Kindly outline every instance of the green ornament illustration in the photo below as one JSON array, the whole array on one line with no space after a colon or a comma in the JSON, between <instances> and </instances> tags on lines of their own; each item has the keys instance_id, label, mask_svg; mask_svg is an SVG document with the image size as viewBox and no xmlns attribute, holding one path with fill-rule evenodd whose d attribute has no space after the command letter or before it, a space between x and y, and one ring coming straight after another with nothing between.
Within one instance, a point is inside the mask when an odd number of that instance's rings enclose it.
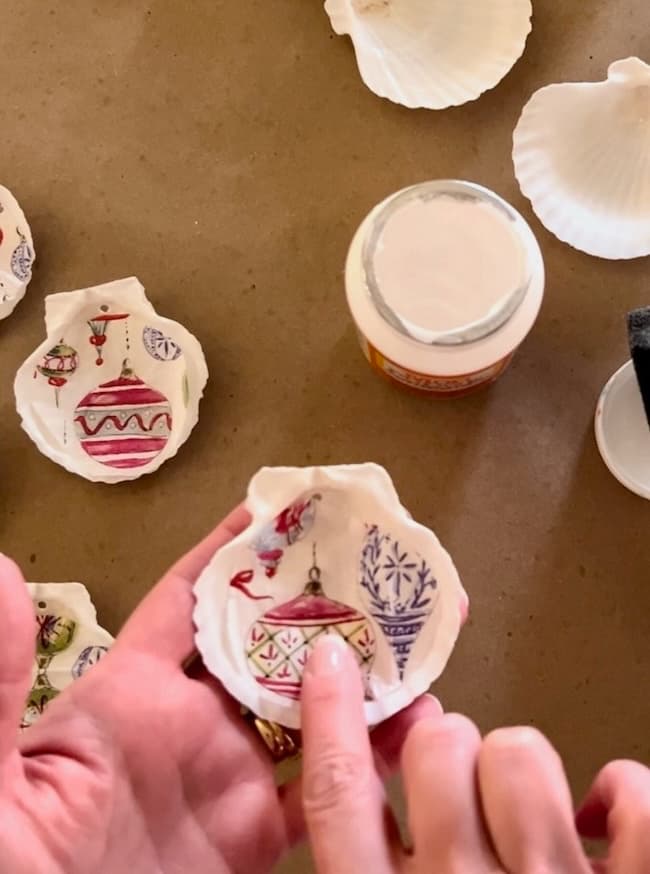
<instances>
[{"instance_id":1,"label":"green ornament illustration","mask_svg":"<svg viewBox=\"0 0 650 874\"><path fill-rule=\"evenodd\" d=\"M68 648L72 642L76 628L76 622L68 617L49 614L42 614L37 616L37 629L36 642L38 655L53 657Z\"/></svg>"},{"instance_id":2,"label":"green ornament illustration","mask_svg":"<svg viewBox=\"0 0 650 874\"><path fill-rule=\"evenodd\" d=\"M26 727L32 724L43 712L47 705L60 692L51 683L48 675L48 671L54 658L68 648L73 641L76 629L76 622L69 617L46 613L36 615L37 630L36 635L36 653L37 675L27 700L21 726Z\"/></svg>"},{"instance_id":3,"label":"green ornament illustration","mask_svg":"<svg viewBox=\"0 0 650 874\"><path fill-rule=\"evenodd\" d=\"M47 679L47 685L35 685L29 693L20 727L26 728L33 724L40 717L51 700L59 694L59 690L52 686Z\"/></svg>"}]
</instances>

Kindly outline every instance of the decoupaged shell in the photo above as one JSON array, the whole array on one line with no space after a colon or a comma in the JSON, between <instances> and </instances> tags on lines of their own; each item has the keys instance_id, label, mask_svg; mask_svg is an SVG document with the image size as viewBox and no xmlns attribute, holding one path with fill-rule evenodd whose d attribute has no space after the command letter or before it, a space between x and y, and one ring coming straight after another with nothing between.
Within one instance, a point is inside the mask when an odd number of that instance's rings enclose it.
<instances>
[{"instance_id":1,"label":"decoupaged shell","mask_svg":"<svg viewBox=\"0 0 650 874\"><path fill-rule=\"evenodd\" d=\"M260 717L293 729L301 727L299 701L303 670L315 641L324 634L340 634L352 649L365 680L367 724L378 723L409 704L441 674L459 633L466 598L452 560L431 531L413 520L401 504L387 472L375 464L323 467L262 469L250 482L247 506L253 517L250 528L217 552L195 586L196 643L206 666L235 698Z\"/></svg>"},{"instance_id":2,"label":"decoupaged shell","mask_svg":"<svg viewBox=\"0 0 650 874\"><path fill-rule=\"evenodd\" d=\"M143 287L135 277L87 289L49 296L46 300L47 339L21 366L15 380L16 403L25 430L43 453L72 472L96 482L114 483L148 474L177 453L198 420L198 408L208 374L200 343L181 325L158 315L145 295Z\"/></svg>"},{"instance_id":3,"label":"decoupaged shell","mask_svg":"<svg viewBox=\"0 0 650 874\"><path fill-rule=\"evenodd\" d=\"M8 316L24 296L31 277L33 263L35 258L33 241L31 231L24 214L16 199L8 189L0 185L0 320Z\"/></svg>"},{"instance_id":4,"label":"decoupaged shell","mask_svg":"<svg viewBox=\"0 0 650 874\"><path fill-rule=\"evenodd\" d=\"M28 583L28 589L33 601L36 618L36 653L32 676L32 687L27 700L21 725L25 729L37 720L54 697L76 679L80 677L104 656L113 642L112 636L98 625L95 608L86 587L79 583Z\"/></svg>"},{"instance_id":5,"label":"decoupaged shell","mask_svg":"<svg viewBox=\"0 0 650 874\"><path fill-rule=\"evenodd\" d=\"M633 57L610 64L607 81L592 83L570 83L550 85L536 92L525 107L514 132L513 160L519 185L543 224L559 239L588 254L611 259L628 259L650 254L650 67L639 59Z\"/></svg>"},{"instance_id":6,"label":"decoupaged shell","mask_svg":"<svg viewBox=\"0 0 650 874\"><path fill-rule=\"evenodd\" d=\"M411 108L441 109L471 101L498 84L522 55L531 26L532 5L528 0L416 0L326 0L325 9L337 34L348 34L352 40L361 77L367 86L378 95Z\"/></svg>"}]
</instances>

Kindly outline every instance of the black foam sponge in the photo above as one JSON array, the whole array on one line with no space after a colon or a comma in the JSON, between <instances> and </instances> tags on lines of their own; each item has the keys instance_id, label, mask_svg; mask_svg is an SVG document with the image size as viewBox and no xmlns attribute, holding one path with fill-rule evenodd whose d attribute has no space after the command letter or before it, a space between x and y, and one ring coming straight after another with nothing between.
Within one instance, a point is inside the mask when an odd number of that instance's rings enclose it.
<instances>
[{"instance_id":1,"label":"black foam sponge","mask_svg":"<svg viewBox=\"0 0 650 874\"><path fill-rule=\"evenodd\" d=\"M630 350L648 422L650 427L650 306L637 309L628 313L628 335Z\"/></svg>"}]
</instances>

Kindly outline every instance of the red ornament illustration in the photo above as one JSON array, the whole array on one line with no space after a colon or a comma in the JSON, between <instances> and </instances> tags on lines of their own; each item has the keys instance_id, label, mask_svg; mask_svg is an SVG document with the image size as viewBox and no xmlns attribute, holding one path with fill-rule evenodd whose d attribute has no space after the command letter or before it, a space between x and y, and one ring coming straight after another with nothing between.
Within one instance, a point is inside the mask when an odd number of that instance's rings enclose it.
<instances>
[{"instance_id":1,"label":"red ornament illustration","mask_svg":"<svg viewBox=\"0 0 650 874\"><path fill-rule=\"evenodd\" d=\"M276 573L286 548L305 536L309 531L314 523L317 503L321 498L320 494L315 494L306 500L300 500L286 508L268 525L261 532L254 543L254 547L258 559L265 569L267 577L272 578Z\"/></svg>"},{"instance_id":2,"label":"red ornament illustration","mask_svg":"<svg viewBox=\"0 0 650 874\"><path fill-rule=\"evenodd\" d=\"M48 384L54 388L56 406L59 407L59 393L61 388L66 385L71 376L75 373L79 364L79 359L77 351L69 346L61 339L43 358L40 365L36 367L37 371L48 380Z\"/></svg>"},{"instance_id":3,"label":"red ornament illustration","mask_svg":"<svg viewBox=\"0 0 650 874\"><path fill-rule=\"evenodd\" d=\"M258 683L269 691L295 700L300 698L303 671L316 640L324 634L339 634L353 650L367 683L375 654L376 643L370 620L354 607L330 599L326 596L321 583L321 572L314 560L307 583L302 594L282 605L268 610L250 628L245 642L248 667Z\"/></svg>"},{"instance_id":4,"label":"red ornament illustration","mask_svg":"<svg viewBox=\"0 0 650 874\"><path fill-rule=\"evenodd\" d=\"M115 468L134 468L144 466L154 459L165 447L170 437L172 425L172 412L170 402L160 391L147 385L135 375L126 359L119 378L103 384L83 398L77 406L74 419L76 431L82 447L89 456L102 464Z\"/></svg>"},{"instance_id":5,"label":"red ornament illustration","mask_svg":"<svg viewBox=\"0 0 650 874\"><path fill-rule=\"evenodd\" d=\"M97 348L97 355L96 364L100 367L103 363L103 347L107 340L106 333L108 324L113 321L123 320L128 318L130 314L122 313L108 313L108 306L102 306L100 314L89 320L88 323L92 333L89 339L90 344Z\"/></svg>"}]
</instances>

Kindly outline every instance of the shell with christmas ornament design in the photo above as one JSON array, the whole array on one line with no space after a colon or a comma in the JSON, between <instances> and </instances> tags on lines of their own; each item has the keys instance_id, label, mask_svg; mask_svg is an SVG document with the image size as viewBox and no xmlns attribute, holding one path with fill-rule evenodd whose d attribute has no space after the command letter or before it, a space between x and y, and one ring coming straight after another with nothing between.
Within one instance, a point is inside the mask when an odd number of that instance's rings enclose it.
<instances>
[{"instance_id":1,"label":"shell with christmas ornament design","mask_svg":"<svg viewBox=\"0 0 650 874\"><path fill-rule=\"evenodd\" d=\"M326 634L337 634L349 645L364 678L366 718L369 726L380 722L406 706L429 687L444 668L458 635L467 599L451 559L431 530L415 522L401 505L387 471L374 464L303 468L264 468L249 484L247 507L253 517L249 528L217 552L195 586L196 644L206 666L239 702L259 717L294 730L300 728L300 695L303 671L316 641ZM260 541L282 535L280 558L270 575L265 554L259 550Z\"/></svg>"},{"instance_id":2,"label":"shell with christmas ornament design","mask_svg":"<svg viewBox=\"0 0 650 874\"><path fill-rule=\"evenodd\" d=\"M16 401L24 429L45 455L72 472L96 482L116 483L152 472L176 453L198 421L199 404L208 375L200 344L182 325L157 315L137 278L130 278L83 290L49 296L46 300L47 339L22 365L15 378ZM151 337L155 335L159 342L158 354L152 355ZM159 350L174 349L174 354L162 354Z\"/></svg>"},{"instance_id":3,"label":"shell with christmas ornament design","mask_svg":"<svg viewBox=\"0 0 650 874\"><path fill-rule=\"evenodd\" d=\"M31 231L25 215L13 194L6 188L0 185L0 320L10 315L18 303L24 296L31 278L33 265L35 258L34 246Z\"/></svg>"}]
</instances>

